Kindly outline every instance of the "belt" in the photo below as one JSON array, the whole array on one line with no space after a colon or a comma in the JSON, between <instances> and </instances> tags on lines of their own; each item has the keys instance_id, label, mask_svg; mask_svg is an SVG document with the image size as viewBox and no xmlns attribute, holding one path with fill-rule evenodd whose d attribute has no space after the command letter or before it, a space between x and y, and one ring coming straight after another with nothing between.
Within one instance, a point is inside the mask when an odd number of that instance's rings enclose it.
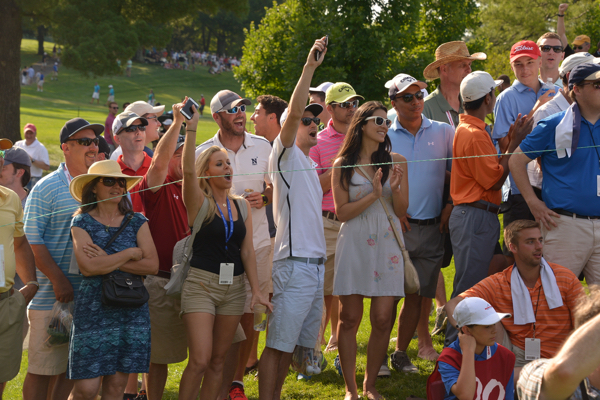
<instances>
[{"instance_id":1,"label":"belt","mask_svg":"<svg viewBox=\"0 0 600 400\"><path fill-rule=\"evenodd\" d=\"M330 219L334 221L339 221L335 213L328 211L322 211L322 214L324 218Z\"/></svg>"},{"instance_id":2,"label":"belt","mask_svg":"<svg viewBox=\"0 0 600 400\"><path fill-rule=\"evenodd\" d=\"M596 220L600 219L600 216L587 216L574 213L570 212L560 209L553 209L552 211L556 212L558 214L566 216L579 218L582 219Z\"/></svg>"},{"instance_id":3,"label":"belt","mask_svg":"<svg viewBox=\"0 0 600 400\"><path fill-rule=\"evenodd\" d=\"M294 261L297 261L310 264L314 264L319 265L324 264L325 260L326 259L322 257L320 258L313 258L299 257L291 256L287 258Z\"/></svg>"},{"instance_id":4,"label":"belt","mask_svg":"<svg viewBox=\"0 0 600 400\"><path fill-rule=\"evenodd\" d=\"M498 214L500 210L500 207L492 204L486 203L477 202L474 202L470 203L464 203L460 205L465 205L480 209L487 211L488 211L494 214Z\"/></svg>"},{"instance_id":5,"label":"belt","mask_svg":"<svg viewBox=\"0 0 600 400\"><path fill-rule=\"evenodd\" d=\"M4 299L8 298L13 295L14 291L15 290L11 288L11 289L5 292L1 293L0 294L0 300L4 300Z\"/></svg>"},{"instance_id":6,"label":"belt","mask_svg":"<svg viewBox=\"0 0 600 400\"><path fill-rule=\"evenodd\" d=\"M425 226L438 224L442 221L440 217L434 217L436 218L426 219L417 219L407 218L407 220L411 223L416 224L419 226Z\"/></svg>"},{"instance_id":7,"label":"belt","mask_svg":"<svg viewBox=\"0 0 600 400\"><path fill-rule=\"evenodd\" d=\"M170 279L171 275L171 273L166 271L161 270L160 269L156 275L157 276L163 278Z\"/></svg>"}]
</instances>

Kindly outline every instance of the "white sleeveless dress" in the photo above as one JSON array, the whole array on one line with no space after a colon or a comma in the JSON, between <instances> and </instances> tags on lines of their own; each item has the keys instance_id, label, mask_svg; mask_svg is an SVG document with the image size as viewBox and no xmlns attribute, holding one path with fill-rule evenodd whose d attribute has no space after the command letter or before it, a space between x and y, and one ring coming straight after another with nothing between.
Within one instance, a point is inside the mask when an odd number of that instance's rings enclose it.
<instances>
[{"instance_id":1,"label":"white sleeveless dress","mask_svg":"<svg viewBox=\"0 0 600 400\"><path fill-rule=\"evenodd\" d=\"M402 254L385 212L378 199L358 216L342 224L338 235L335 256L335 270L333 295L346 295L357 294L365 296L404 296L404 266ZM354 202L373 192L372 184L364 177L355 171L351 179L351 184L349 188L349 201ZM400 221L393 211L391 187L388 180L383 187L383 198L399 232L402 236Z\"/></svg>"}]
</instances>

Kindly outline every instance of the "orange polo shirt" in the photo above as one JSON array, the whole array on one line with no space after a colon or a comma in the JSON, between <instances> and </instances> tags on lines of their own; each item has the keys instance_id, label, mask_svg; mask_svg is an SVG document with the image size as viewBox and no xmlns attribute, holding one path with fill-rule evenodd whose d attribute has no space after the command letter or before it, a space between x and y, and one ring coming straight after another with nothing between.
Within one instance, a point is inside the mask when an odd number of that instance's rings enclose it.
<instances>
[{"instance_id":1,"label":"orange polo shirt","mask_svg":"<svg viewBox=\"0 0 600 400\"><path fill-rule=\"evenodd\" d=\"M459 114L459 124L456 130L453 142L453 156L450 189L452 198L455 205L474 202L482 200L499 205L501 201L501 191L490 189L501 177L504 171L498 160L497 151L489 135L485 130L486 125L484 121L470 115ZM471 157L486 155L486 157ZM469 157L467 158L455 158L457 157Z\"/></svg>"},{"instance_id":2,"label":"orange polo shirt","mask_svg":"<svg viewBox=\"0 0 600 400\"><path fill-rule=\"evenodd\" d=\"M123 156L121 154L118 158L117 161L119 164L123 173L129 176L145 176L151 164L152 158L143 151L144 157L143 162L139 169L135 171L126 165L122 160ZM143 203L140 195L138 192L140 189L140 182L130 190L133 209L134 212L144 213Z\"/></svg>"},{"instance_id":3,"label":"orange polo shirt","mask_svg":"<svg viewBox=\"0 0 600 400\"><path fill-rule=\"evenodd\" d=\"M568 269L557 264L549 263L555 275L557 283L563 302L563 306L550 310L548 306L540 277L533 288L528 288L533 305L534 313L537 307L535 337L541 339L541 358L553 358L574 329L573 317L572 313L580 296L584 295L583 288L576 276ZM463 298L470 297L479 297L485 300L493 306L496 312L513 314L513 304L511 292L511 276L514 265L481 281L473 287L459 295ZM525 349L525 338L533 338L533 324L514 325L514 316L501 321L508 334L511 343L521 349Z\"/></svg>"}]
</instances>

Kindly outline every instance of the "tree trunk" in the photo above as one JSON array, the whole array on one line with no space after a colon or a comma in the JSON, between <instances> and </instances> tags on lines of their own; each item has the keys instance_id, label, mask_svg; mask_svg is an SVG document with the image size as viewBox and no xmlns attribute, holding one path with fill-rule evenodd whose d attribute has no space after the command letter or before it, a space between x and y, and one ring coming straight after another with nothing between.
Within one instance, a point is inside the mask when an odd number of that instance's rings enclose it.
<instances>
[{"instance_id":1,"label":"tree trunk","mask_svg":"<svg viewBox=\"0 0 600 400\"><path fill-rule=\"evenodd\" d=\"M134 58L135 61L142 63L144 62L144 52L142 47L141 47L137 49Z\"/></svg>"},{"instance_id":2,"label":"tree trunk","mask_svg":"<svg viewBox=\"0 0 600 400\"><path fill-rule=\"evenodd\" d=\"M44 54L44 41L46 30L44 26L45 25L40 25L37 27L38 53L36 53L40 56Z\"/></svg>"},{"instance_id":3,"label":"tree trunk","mask_svg":"<svg viewBox=\"0 0 600 400\"><path fill-rule=\"evenodd\" d=\"M21 10L15 0L0 0L0 15L3 15L0 25L0 59L0 87L3 93L0 98L0 137L9 139L14 142L21 139L20 133L21 129L20 124L20 96L21 65L20 50L22 35L22 21Z\"/></svg>"},{"instance_id":4,"label":"tree trunk","mask_svg":"<svg viewBox=\"0 0 600 400\"><path fill-rule=\"evenodd\" d=\"M226 36L224 32L220 31L217 35L217 55L221 56L221 55L225 54L226 42Z\"/></svg>"}]
</instances>

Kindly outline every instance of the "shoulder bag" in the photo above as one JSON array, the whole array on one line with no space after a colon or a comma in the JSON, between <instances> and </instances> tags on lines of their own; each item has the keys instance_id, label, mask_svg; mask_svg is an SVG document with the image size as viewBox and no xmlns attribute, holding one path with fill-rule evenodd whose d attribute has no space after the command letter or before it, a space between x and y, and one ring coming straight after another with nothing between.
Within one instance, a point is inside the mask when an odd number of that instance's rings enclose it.
<instances>
[{"instance_id":1,"label":"shoulder bag","mask_svg":"<svg viewBox=\"0 0 600 400\"><path fill-rule=\"evenodd\" d=\"M411 260L408 252L404 245L403 241L393 221L393 217L388 210L385 202L381 196L379 200L386 214L391 226L397 242L400 247L402 253L404 264L404 289L406 294L413 294L418 292L420 288L420 283L417 271ZM368 173L360 166L358 166L359 169L369 181L372 185L372 179Z\"/></svg>"}]
</instances>

